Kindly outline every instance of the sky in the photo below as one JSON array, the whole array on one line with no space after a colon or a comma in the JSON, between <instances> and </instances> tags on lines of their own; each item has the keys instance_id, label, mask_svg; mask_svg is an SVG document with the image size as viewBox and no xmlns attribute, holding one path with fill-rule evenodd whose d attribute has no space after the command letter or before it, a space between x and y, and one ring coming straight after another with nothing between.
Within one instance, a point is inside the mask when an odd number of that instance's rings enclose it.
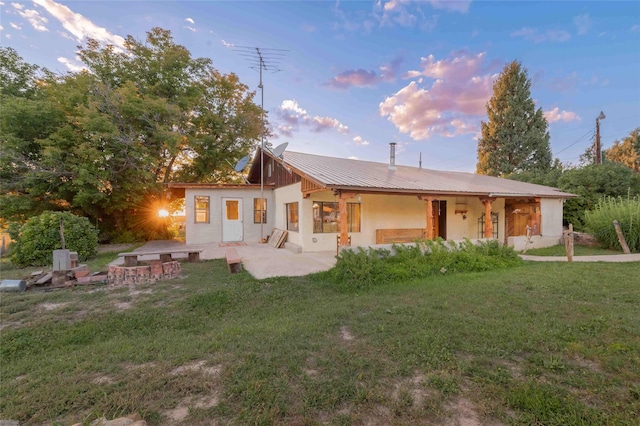
<instances>
[{"instance_id":1,"label":"sky","mask_svg":"<svg viewBox=\"0 0 640 426\"><path fill-rule=\"evenodd\" d=\"M76 57L77 48L89 38L120 47L128 34L142 41L153 26L171 30L175 42L188 48L193 57L209 57L220 72L238 74L240 81L256 92L255 102L267 109L273 147L287 142L290 151L382 162L389 161L389 142L397 143L396 164L417 166L421 156L423 168L475 172L481 122L487 120L486 104L492 94L492 86L506 64L517 59L526 70L531 81L531 96L548 119L552 154L564 163L577 164L582 153L592 144L599 112L607 116L600 124L602 146L604 150L640 126L640 1L448 1L444 0L336 1L61 1L47 0L18 1L2 0L0 4L0 45L15 48L25 60L61 74L80 71L83 65ZM258 48L265 59L261 91L259 70L254 65Z\"/></svg>"}]
</instances>

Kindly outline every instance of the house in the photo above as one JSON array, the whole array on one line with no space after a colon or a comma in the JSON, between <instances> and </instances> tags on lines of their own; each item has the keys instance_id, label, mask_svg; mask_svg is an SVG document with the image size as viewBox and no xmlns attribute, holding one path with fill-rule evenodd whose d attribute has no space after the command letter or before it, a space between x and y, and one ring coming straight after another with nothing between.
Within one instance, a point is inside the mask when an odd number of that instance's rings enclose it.
<instances>
[{"instance_id":1,"label":"house","mask_svg":"<svg viewBox=\"0 0 640 426\"><path fill-rule=\"evenodd\" d=\"M188 244L243 241L258 242L267 237L274 227L288 230L288 244L305 252L336 250L336 246L367 246L397 242L410 242L416 239L440 237L447 240L478 239L496 239L517 249L555 245L562 236L563 201L576 196L550 187L469 173L432 170L395 164L395 144L391 144L390 163L380 163L284 151L282 157L276 157L268 150L258 151L250 168L246 185L169 184L170 188L184 190L186 205L186 239Z\"/></svg>"}]
</instances>

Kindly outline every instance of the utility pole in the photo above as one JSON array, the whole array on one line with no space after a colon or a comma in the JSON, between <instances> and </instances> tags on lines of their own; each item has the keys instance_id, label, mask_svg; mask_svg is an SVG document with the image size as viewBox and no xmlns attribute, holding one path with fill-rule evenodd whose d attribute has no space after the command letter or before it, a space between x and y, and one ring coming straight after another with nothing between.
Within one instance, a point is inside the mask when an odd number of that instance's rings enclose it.
<instances>
[{"instance_id":1,"label":"utility pole","mask_svg":"<svg viewBox=\"0 0 640 426\"><path fill-rule=\"evenodd\" d=\"M600 131L600 120L602 120L606 118L605 114L601 111L599 115L596 119L596 131L595 154L595 164L597 165L602 164L602 154L601 150Z\"/></svg>"}]
</instances>

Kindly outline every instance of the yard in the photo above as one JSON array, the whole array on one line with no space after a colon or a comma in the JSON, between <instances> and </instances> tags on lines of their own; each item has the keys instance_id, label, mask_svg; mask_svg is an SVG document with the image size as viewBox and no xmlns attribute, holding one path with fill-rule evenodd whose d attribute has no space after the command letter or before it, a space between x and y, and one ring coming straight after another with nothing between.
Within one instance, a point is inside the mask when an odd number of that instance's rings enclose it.
<instances>
[{"instance_id":1,"label":"yard","mask_svg":"<svg viewBox=\"0 0 640 426\"><path fill-rule=\"evenodd\" d=\"M256 280L246 273L229 275L222 260L183 265L183 278L130 288L112 288L102 285L63 291L0 295L1 340L0 419L17 419L23 424L68 424L137 413L150 424L447 424L476 425L484 424L609 425L636 424L640 411L640 264L532 263L502 271L448 275L381 286L357 293L338 290L324 274L300 278Z\"/></svg>"}]
</instances>

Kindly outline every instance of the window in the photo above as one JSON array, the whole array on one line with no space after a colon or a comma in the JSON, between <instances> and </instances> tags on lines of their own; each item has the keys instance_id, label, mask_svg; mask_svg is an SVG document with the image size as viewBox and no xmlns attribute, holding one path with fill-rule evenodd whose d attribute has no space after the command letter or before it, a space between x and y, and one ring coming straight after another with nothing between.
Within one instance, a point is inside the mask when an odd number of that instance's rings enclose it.
<instances>
[{"instance_id":1,"label":"window","mask_svg":"<svg viewBox=\"0 0 640 426\"><path fill-rule=\"evenodd\" d=\"M313 207L314 233L336 233L340 231L339 226L340 218L338 202L314 202ZM348 232L360 232L360 203L347 203L347 214Z\"/></svg>"},{"instance_id":2,"label":"window","mask_svg":"<svg viewBox=\"0 0 640 426\"><path fill-rule=\"evenodd\" d=\"M254 198L254 223L267 223L266 217L266 213L267 203L266 198Z\"/></svg>"},{"instance_id":3,"label":"window","mask_svg":"<svg viewBox=\"0 0 640 426\"><path fill-rule=\"evenodd\" d=\"M209 203L210 197L208 196L201 196L195 195L195 223L209 223L209 210L210 201Z\"/></svg>"},{"instance_id":4,"label":"window","mask_svg":"<svg viewBox=\"0 0 640 426\"><path fill-rule=\"evenodd\" d=\"M498 239L498 219L499 213L495 212L491 212L492 224L492 239ZM484 238L485 213L478 219L478 238L480 239Z\"/></svg>"},{"instance_id":5,"label":"window","mask_svg":"<svg viewBox=\"0 0 640 426\"><path fill-rule=\"evenodd\" d=\"M299 229L299 221L298 206L298 202L286 204L287 218L287 230L297 232Z\"/></svg>"},{"instance_id":6,"label":"window","mask_svg":"<svg viewBox=\"0 0 640 426\"><path fill-rule=\"evenodd\" d=\"M235 221L239 220L239 201L237 200L227 200L225 201L226 207L226 220L231 221Z\"/></svg>"}]
</instances>

